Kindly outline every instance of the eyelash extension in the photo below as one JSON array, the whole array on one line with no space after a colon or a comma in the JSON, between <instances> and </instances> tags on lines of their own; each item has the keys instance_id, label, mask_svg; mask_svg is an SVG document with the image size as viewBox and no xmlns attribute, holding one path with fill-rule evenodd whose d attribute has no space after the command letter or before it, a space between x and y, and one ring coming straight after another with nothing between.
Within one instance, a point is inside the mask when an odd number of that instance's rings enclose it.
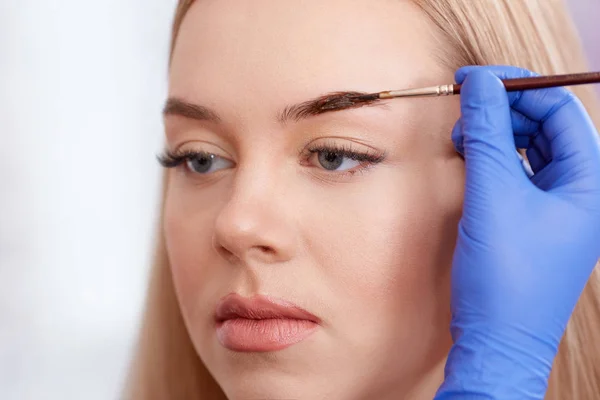
<instances>
[{"instance_id":1,"label":"eyelash extension","mask_svg":"<svg viewBox=\"0 0 600 400\"><path fill-rule=\"evenodd\" d=\"M355 161L363 162L369 164L378 164L385 160L386 156L385 152L379 152L374 150L370 151L360 152L353 150L350 145L326 144L319 144L308 148L307 150L310 155L317 153L328 152L337 154Z\"/></svg>"},{"instance_id":2,"label":"eyelash extension","mask_svg":"<svg viewBox=\"0 0 600 400\"><path fill-rule=\"evenodd\" d=\"M183 151L176 151L166 150L161 154L157 156L158 162L165 168L174 168L184 163L184 162L202 157L210 157L211 153L187 150Z\"/></svg>"}]
</instances>

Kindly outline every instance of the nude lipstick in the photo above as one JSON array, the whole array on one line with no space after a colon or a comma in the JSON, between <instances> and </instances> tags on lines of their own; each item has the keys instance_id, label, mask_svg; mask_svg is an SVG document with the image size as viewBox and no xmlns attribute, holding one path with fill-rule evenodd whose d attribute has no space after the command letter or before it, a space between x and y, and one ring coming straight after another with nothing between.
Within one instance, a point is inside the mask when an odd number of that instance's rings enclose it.
<instances>
[{"instance_id":1,"label":"nude lipstick","mask_svg":"<svg viewBox=\"0 0 600 400\"><path fill-rule=\"evenodd\" d=\"M222 346L230 350L238 352L267 352L281 350L300 342L317 330L320 321L317 317L295 305L285 301L258 295L251 298L245 298L237 294L231 294L224 297L217 306L215 314L217 337Z\"/></svg>"}]
</instances>

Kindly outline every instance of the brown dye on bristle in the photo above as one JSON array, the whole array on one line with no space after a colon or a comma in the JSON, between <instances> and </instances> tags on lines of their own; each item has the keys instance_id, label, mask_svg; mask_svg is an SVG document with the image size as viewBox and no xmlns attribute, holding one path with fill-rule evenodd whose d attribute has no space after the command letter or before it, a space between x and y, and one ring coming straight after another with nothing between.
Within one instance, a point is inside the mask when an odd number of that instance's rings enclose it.
<instances>
[{"instance_id":1,"label":"brown dye on bristle","mask_svg":"<svg viewBox=\"0 0 600 400\"><path fill-rule=\"evenodd\" d=\"M330 111L343 109L356 108L371 104L380 100L377 94L366 94L358 92L339 92L337 93L333 93L325 97L324 97L314 104L314 109L312 110L316 115Z\"/></svg>"}]
</instances>

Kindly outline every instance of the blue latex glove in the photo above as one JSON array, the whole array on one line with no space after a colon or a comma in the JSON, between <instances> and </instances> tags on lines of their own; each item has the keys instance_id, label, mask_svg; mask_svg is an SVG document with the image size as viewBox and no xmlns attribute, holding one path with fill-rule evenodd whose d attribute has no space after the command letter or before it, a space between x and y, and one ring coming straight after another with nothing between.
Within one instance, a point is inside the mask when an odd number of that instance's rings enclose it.
<instances>
[{"instance_id":1,"label":"blue latex glove","mask_svg":"<svg viewBox=\"0 0 600 400\"><path fill-rule=\"evenodd\" d=\"M499 79L533 76L531 72L513 67L465 67L456 72L456 81L463 84L461 95L461 116L452 134L456 148L464 154L466 166L466 187L463 211L453 262L451 304L452 314L451 331L454 341L446 366L446 379L434 399L544 399L551 367L568 320L600 254L600 145L597 132L579 100L564 88L558 88L507 93ZM530 178L524 171L515 150L515 144L526 148L534 175Z\"/></svg>"}]
</instances>

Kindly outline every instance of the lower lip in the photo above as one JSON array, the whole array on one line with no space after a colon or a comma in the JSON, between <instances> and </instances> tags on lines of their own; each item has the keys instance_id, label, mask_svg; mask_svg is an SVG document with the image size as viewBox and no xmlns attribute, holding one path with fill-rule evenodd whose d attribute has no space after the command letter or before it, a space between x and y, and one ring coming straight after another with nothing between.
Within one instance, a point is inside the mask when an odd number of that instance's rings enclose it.
<instances>
[{"instance_id":1,"label":"lower lip","mask_svg":"<svg viewBox=\"0 0 600 400\"><path fill-rule=\"evenodd\" d=\"M306 320L288 319L264 319L260 320L239 318L235 319L227 320L217 324L217 336L220 343L226 348L233 351L242 352L267 352L281 350L293 345L305 339L317 329L318 325L314 322Z\"/></svg>"}]
</instances>

